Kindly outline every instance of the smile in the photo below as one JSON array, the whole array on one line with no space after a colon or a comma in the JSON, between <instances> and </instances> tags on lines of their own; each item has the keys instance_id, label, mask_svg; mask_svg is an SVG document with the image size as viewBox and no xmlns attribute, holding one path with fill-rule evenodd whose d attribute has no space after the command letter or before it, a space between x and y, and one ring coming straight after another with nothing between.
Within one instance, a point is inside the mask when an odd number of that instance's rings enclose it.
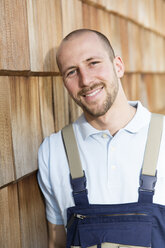
<instances>
[{"instance_id":1,"label":"smile","mask_svg":"<svg viewBox=\"0 0 165 248\"><path fill-rule=\"evenodd\" d=\"M98 89L97 89L94 91L90 93L84 95L84 97L89 97L94 96L98 93L103 89L103 87Z\"/></svg>"}]
</instances>

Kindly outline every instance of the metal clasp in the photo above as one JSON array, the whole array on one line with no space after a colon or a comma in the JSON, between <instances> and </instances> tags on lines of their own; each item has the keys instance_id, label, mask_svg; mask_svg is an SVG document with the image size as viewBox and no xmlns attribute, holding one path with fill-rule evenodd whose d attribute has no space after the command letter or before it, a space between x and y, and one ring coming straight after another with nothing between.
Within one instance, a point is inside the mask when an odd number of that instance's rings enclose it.
<instances>
[{"instance_id":1,"label":"metal clasp","mask_svg":"<svg viewBox=\"0 0 165 248\"><path fill-rule=\"evenodd\" d=\"M145 175L141 174L140 179L140 185L139 190L142 191L147 191L154 192L155 185L157 180L157 171L155 176Z\"/></svg>"}]
</instances>

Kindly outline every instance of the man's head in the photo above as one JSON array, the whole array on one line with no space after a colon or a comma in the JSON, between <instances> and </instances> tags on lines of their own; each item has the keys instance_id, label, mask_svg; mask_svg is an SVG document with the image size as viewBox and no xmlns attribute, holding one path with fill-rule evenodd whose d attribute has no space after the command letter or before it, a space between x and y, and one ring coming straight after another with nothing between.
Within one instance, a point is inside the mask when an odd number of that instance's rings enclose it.
<instances>
[{"instance_id":1,"label":"man's head","mask_svg":"<svg viewBox=\"0 0 165 248\"><path fill-rule=\"evenodd\" d=\"M63 39L61 45L64 42L69 40L75 37L86 33L91 33L89 32L96 34L100 40L100 41L105 49L109 55L111 62L115 58L115 54L110 42L105 35L95 30L87 29L77 29L79 30L75 30L70 33ZM58 56L59 55L57 52L57 57L56 57L58 68L59 66L59 70L61 67L60 62Z\"/></svg>"},{"instance_id":2,"label":"man's head","mask_svg":"<svg viewBox=\"0 0 165 248\"><path fill-rule=\"evenodd\" d=\"M64 84L72 98L74 99L77 104L81 106L86 116L87 117L91 116L96 117L102 116L110 109L114 102L117 96L119 88L119 78L123 76L124 70L123 64L120 57L115 57L114 52L108 40L105 36L101 34L96 31L83 29L74 31L64 38L58 50L57 55L57 60L60 71L63 77Z\"/></svg>"}]
</instances>

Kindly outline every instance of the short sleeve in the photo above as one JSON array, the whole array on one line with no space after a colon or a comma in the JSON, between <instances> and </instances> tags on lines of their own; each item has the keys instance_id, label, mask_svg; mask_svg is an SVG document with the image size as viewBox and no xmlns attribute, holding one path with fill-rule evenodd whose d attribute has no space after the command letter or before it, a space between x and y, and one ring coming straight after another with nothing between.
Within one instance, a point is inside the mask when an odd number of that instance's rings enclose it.
<instances>
[{"instance_id":1,"label":"short sleeve","mask_svg":"<svg viewBox=\"0 0 165 248\"><path fill-rule=\"evenodd\" d=\"M55 196L53 193L49 178L50 177L49 172L49 159L50 161L49 154L49 137L47 137L41 145L38 152L38 162L39 168L37 176L38 182L41 190L44 196L46 205L46 216L48 221L54 224L61 225L64 223L61 214L56 197Z\"/></svg>"}]
</instances>

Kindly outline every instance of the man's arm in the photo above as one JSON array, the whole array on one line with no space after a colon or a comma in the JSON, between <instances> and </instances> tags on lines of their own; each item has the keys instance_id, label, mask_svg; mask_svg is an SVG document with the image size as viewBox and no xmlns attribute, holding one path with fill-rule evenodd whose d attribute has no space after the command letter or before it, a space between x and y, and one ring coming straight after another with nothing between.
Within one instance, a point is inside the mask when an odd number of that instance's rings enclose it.
<instances>
[{"instance_id":1,"label":"man's arm","mask_svg":"<svg viewBox=\"0 0 165 248\"><path fill-rule=\"evenodd\" d=\"M65 229L63 225L57 225L53 224L48 221L48 245L49 243L48 247L51 248L65 248L66 246L66 233Z\"/></svg>"}]
</instances>

